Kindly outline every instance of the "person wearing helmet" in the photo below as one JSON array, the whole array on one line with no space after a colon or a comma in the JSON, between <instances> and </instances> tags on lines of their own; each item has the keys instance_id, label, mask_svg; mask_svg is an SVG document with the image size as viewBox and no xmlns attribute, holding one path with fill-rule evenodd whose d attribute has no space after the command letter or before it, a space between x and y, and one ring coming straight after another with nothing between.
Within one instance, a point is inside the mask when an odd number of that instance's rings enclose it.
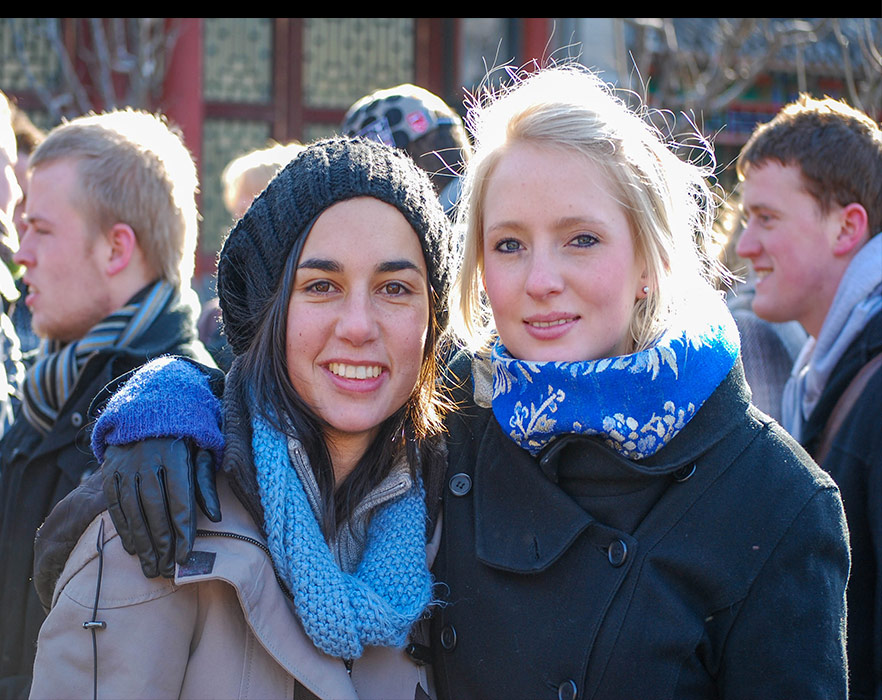
<instances>
[{"instance_id":1,"label":"person wearing helmet","mask_svg":"<svg viewBox=\"0 0 882 700\"><path fill-rule=\"evenodd\" d=\"M340 127L344 135L368 138L405 150L419 166L428 172L446 213L452 217L455 205L459 197L461 171L471 152L471 147L461 119L458 114L439 97L425 89L411 84L403 84L398 86L373 92L360 99L349 108Z\"/></svg>"}]
</instances>

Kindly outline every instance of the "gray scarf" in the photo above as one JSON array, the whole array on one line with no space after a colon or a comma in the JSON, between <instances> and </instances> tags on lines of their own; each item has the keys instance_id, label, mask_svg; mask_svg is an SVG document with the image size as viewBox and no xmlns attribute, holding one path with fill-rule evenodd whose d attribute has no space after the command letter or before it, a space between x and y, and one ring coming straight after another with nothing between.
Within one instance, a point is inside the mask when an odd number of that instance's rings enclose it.
<instances>
[{"instance_id":1,"label":"gray scarf","mask_svg":"<svg viewBox=\"0 0 882 700\"><path fill-rule=\"evenodd\" d=\"M353 573L362 559L364 547L367 541L368 527L372 513L381 505L408 492L414 486L406 458L402 457L394 464L385 479L373 489L363 501L356 506L350 519L340 526L331 546L337 565L346 573ZM319 487L302 444L297 438L289 434L287 438L288 455L303 486L308 502L317 521L321 523L323 516L321 512Z\"/></svg>"},{"instance_id":2,"label":"gray scarf","mask_svg":"<svg viewBox=\"0 0 882 700\"><path fill-rule=\"evenodd\" d=\"M809 337L799 354L784 389L782 404L783 426L797 441L801 441L803 424L811 415L818 402L830 376L840 359L851 344L861 333L871 318L882 310L882 234L877 234L867 242L851 261L840 283L832 304L817 339Z\"/></svg>"}]
</instances>

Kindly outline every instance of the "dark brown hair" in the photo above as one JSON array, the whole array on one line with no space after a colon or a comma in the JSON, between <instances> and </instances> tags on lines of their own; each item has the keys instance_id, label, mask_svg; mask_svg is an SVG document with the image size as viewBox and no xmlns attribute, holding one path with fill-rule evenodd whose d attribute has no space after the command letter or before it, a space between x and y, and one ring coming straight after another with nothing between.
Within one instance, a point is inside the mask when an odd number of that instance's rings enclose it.
<instances>
[{"instance_id":1,"label":"dark brown hair","mask_svg":"<svg viewBox=\"0 0 882 700\"><path fill-rule=\"evenodd\" d=\"M36 127L25 112L14 103L11 105L12 113L12 126L15 133L18 151L30 155L42 142L46 136L45 132Z\"/></svg>"},{"instance_id":2,"label":"dark brown hair","mask_svg":"<svg viewBox=\"0 0 882 700\"><path fill-rule=\"evenodd\" d=\"M867 212L870 238L882 230L882 132L873 119L843 102L827 98L817 100L803 93L796 101L784 107L771 121L756 128L738 158L736 167L739 179L743 180L750 167L761 167L764 162L774 159L784 166L795 165L801 169L805 189L817 202L822 213L827 214L833 205L845 206L854 202L861 204Z\"/></svg>"}]
</instances>

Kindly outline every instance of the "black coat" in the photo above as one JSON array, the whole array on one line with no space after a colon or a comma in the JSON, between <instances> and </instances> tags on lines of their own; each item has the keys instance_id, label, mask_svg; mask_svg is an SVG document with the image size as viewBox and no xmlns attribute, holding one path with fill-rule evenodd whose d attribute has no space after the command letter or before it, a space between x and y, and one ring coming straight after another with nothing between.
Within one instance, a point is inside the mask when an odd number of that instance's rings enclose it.
<instances>
[{"instance_id":1,"label":"black coat","mask_svg":"<svg viewBox=\"0 0 882 700\"><path fill-rule=\"evenodd\" d=\"M62 408L52 430L44 436L19 415L13 426L0 443L0 592L0 699L27 696L38 631L45 615L31 580L35 532L53 507L98 466L90 448L90 432L98 402L92 403L99 393L108 398L121 377L153 358L166 354L182 354L209 364L214 364L196 335L195 322L187 309L180 307L162 314L139 340L138 348L100 350L88 360L72 393ZM84 632L84 643L90 643Z\"/></svg>"},{"instance_id":2,"label":"black coat","mask_svg":"<svg viewBox=\"0 0 882 700\"><path fill-rule=\"evenodd\" d=\"M490 409L467 406L449 419L449 486L445 495L443 539L433 572L448 590L431 626L434 670L440 698L583 698L627 700L710 698L845 698L844 595L849 566L847 532L837 486L777 424L751 406L740 362L679 435L658 453L637 463L626 460L594 438L570 436L553 442L536 461L502 432Z\"/></svg>"},{"instance_id":3,"label":"black coat","mask_svg":"<svg viewBox=\"0 0 882 700\"><path fill-rule=\"evenodd\" d=\"M877 369L834 438L829 452L822 465L840 488L851 537L852 571L848 587L848 654L850 677L850 697L857 700L882 698L882 577L879 572L882 565L882 371ZM882 312L873 317L860 336L852 343L836 365L812 414L803 428L803 443L810 454L817 450L820 438L834 405L858 371L882 350Z\"/></svg>"}]
</instances>

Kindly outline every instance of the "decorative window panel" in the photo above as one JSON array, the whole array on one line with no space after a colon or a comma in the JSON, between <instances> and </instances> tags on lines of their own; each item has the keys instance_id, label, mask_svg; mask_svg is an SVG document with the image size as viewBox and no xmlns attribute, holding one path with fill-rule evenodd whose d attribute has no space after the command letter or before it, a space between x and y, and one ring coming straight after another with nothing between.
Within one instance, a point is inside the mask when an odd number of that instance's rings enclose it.
<instances>
[{"instance_id":1,"label":"decorative window panel","mask_svg":"<svg viewBox=\"0 0 882 700\"><path fill-rule=\"evenodd\" d=\"M60 20L56 18L0 18L0 85L4 91L10 92L28 90L34 87L30 82L29 73L38 88L54 89L60 82L61 70L58 52L53 44L53 37L57 39L56 46L60 46Z\"/></svg>"},{"instance_id":2,"label":"decorative window panel","mask_svg":"<svg viewBox=\"0 0 882 700\"><path fill-rule=\"evenodd\" d=\"M346 109L358 99L374 90L414 81L414 18L309 18L304 20L304 42L303 85L305 106Z\"/></svg>"},{"instance_id":3,"label":"decorative window panel","mask_svg":"<svg viewBox=\"0 0 882 700\"><path fill-rule=\"evenodd\" d=\"M268 18L204 18L203 23L204 59L203 93L207 101L249 103L262 103L272 101L273 20Z\"/></svg>"},{"instance_id":4,"label":"decorative window panel","mask_svg":"<svg viewBox=\"0 0 882 700\"><path fill-rule=\"evenodd\" d=\"M266 122L219 119L206 119L203 132L203 151L201 181L201 209L203 217L201 226L200 249L204 252L212 252L219 251L226 236L234 221L224 205L220 178L225 167L231 160L250 151L267 146L270 140L270 124Z\"/></svg>"}]
</instances>

